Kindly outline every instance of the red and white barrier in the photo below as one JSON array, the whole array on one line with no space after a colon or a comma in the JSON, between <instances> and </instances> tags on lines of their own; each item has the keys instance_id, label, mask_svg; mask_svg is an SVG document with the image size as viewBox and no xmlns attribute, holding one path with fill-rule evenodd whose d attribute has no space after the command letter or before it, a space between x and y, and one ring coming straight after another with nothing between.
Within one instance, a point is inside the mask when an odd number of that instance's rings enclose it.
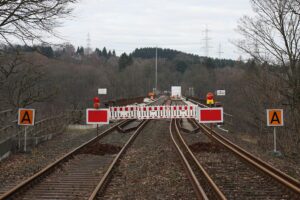
<instances>
[{"instance_id":1,"label":"red and white barrier","mask_svg":"<svg viewBox=\"0 0 300 200\"><path fill-rule=\"evenodd\" d=\"M110 110L110 114L111 120L128 119L157 119L178 118L196 118L197 108L197 106L189 105L178 105L174 106L133 106L115 107L111 107Z\"/></svg>"},{"instance_id":2,"label":"red and white barrier","mask_svg":"<svg viewBox=\"0 0 300 200\"><path fill-rule=\"evenodd\" d=\"M124 106L122 107L110 107L110 118L111 120L128 119L134 119L138 118L137 114L139 106Z\"/></svg>"}]
</instances>

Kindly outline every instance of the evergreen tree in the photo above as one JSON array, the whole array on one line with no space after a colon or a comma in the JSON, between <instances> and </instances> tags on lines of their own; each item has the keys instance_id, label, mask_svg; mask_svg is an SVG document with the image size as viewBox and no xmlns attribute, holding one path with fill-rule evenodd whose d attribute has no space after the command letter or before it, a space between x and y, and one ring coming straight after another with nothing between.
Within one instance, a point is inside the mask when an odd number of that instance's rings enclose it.
<instances>
[{"instance_id":1,"label":"evergreen tree","mask_svg":"<svg viewBox=\"0 0 300 200\"><path fill-rule=\"evenodd\" d=\"M84 54L84 48L82 47L78 47L76 53L77 54L83 56Z\"/></svg>"},{"instance_id":2,"label":"evergreen tree","mask_svg":"<svg viewBox=\"0 0 300 200\"><path fill-rule=\"evenodd\" d=\"M52 47L48 46L37 46L36 48L36 52L37 51L43 55L49 57L47 58L52 58L54 57L54 53Z\"/></svg>"},{"instance_id":3,"label":"evergreen tree","mask_svg":"<svg viewBox=\"0 0 300 200\"><path fill-rule=\"evenodd\" d=\"M119 70L121 70L125 69L125 68L133 63L132 57L130 54L129 56L125 53L124 53L120 56L119 61Z\"/></svg>"},{"instance_id":4,"label":"evergreen tree","mask_svg":"<svg viewBox=\"0 0 300 200\"><path fill-rule=\"evenodd\" d=\"M96 55L100 57L102 54L101 50L97 48L95 50Z\"/></svg>"},{"instance_id":5,"label":"evergreen tree","mask_svg":"<svg viewBox=\"0 0 300 200\"><path fill-rule=\"evenodd\" d=\"M112 55L111 51L109 49L108 53L108 57L109 59Z\"/></svg>"},{"instance_id":6,"label":"evergreen tree","mask_svg":"<svg viewBox=\"0 0 300 200\"><path fill-rule=\"evenodd\" d=\"M106 48L105 46L102 51L102 55L105 57L109 56L108 55Z\"/></svg>"},{"instance_id":7,"label":"evergreen tree","mask_svg":"<svg viewBox=\"0 0 300 200\"><path fill-rule=\"evenodd\" d=\"M182 61L178 61L176 64L176 70L182 73L184 73L187 68L188 68L188 64L186 62Z\"/></svg>"},{"instance_id":8,"label":"evergreen tree","mask_svg":"<svg viewBox=\"0 0 300 200\"><path fill-rule=\"evenodd\" d=\"M113 50L112 54L115 58L116 54L115 50Z\"/></svg>"}]
</instances>

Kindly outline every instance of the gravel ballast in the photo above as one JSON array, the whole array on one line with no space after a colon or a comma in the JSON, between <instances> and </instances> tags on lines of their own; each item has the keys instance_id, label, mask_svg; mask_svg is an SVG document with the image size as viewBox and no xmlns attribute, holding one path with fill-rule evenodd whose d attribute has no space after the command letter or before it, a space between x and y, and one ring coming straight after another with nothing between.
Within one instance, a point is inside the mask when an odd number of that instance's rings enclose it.
<instances>
[{"instance_id":1,"label":"gravel ballast","mask_svg":"<svg viewBox=\"0 0 300 200\"><path fill-rule=\"evenodd\" d=\"M166 120L154 120L149 122L129 148L117 167L114 172L112 179L104 193L98 199L190 199L196 199L195 193L189 180L184 170L181 162L174 148L170 138L169 129L170 121Z\"/></svg>"},{"instance_id":2,"label":"gravel ballast","mask_svg":"<svg viewBox=\"0 0 300 200\"><path fill-rule=\"evenodd\" d=\"M96 136L96 129L90 130L68 130L49 141L43 143L37 146L37 147L26 153L19 153L11 155L10 157L0 162L0 195L2 194L22 181L31 176L48 165L49 164L80 145ZM110 124L109 126L103 126L98 129L101 131L103 131L109 128Z\"/></svg>"}]
</instances>

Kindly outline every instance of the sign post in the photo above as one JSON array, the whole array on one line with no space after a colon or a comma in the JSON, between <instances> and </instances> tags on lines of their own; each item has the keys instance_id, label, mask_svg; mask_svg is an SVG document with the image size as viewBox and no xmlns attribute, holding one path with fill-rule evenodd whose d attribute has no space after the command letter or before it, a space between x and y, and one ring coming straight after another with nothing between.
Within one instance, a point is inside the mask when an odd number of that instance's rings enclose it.
<instances>
[{"instance_id":1,"label":"sign post","mask_svg":"<svg viewBox=\"0 0 300 200\"><path fill-rule=\"evenodd\" d=\"M35 116L35 110L33 109L26 109L20 108L18 114L18 125L25 126L24 135L24 152L28 151L27 150L27 130L28 126L34 126Z\"/></svg>"},{"instance_id":2,"label":"sign post","mask_svg":"<svg viewBox=\"0 0 300 200\"><path fill-rule=\"evenodd\" d=\"M276 127L278 126L282 126L284 125L283 120L283 109L267 109L267 126L271 126L274 127L273 133L274 135L274 153L278 153L277 148L277 143L276 138L277 140L276 131Z\"/></svg>"},{"instance_id":3,"label":"sign post","mask_svg":"<svg viewBox=\"0 0 300 200\"><path fill-rule=\"evenodd\" d=\"M99 109L100 105L100 99L98 97L94 97L93 101L94 99L94 104L93 104L95 109ZM99 126L97 123L96 127L97 125L96 129L96 133L98 137L98 135ZM98 93L102 93L100 92L98 91Z\"/></svg>"}]
</instances>

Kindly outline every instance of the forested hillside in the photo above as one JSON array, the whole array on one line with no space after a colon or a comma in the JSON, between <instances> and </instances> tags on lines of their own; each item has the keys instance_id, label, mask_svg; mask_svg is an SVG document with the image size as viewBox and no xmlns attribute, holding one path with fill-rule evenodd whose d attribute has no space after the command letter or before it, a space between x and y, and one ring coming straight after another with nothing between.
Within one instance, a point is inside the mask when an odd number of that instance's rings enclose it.
<instances>
[{"instance_id":1,"label":"forested hillside","mask_svg":"<svg viewBox=\"0 0 300 200\"><path fill-rule=\"evenodd\" d=\"M15 46L13 49L4 45L0 59L1 67L1 88L0 102L3 110L11 108L16 109L20 107L34 107L39 110L38 114L44 116L50 116L55 113L73 109L80 110L92 106L92 99L97 93L97 88L108 88L108 94L100 97L102 102L115 99L142 96L153 90L155 82L155 48L149 48L137 49L129 54L116 55L114 50L110 50L106 48L86 49L68 44L64 44L57 47L52 47L43 45L33 46ZM231 113L234 117L234 130L242 130L250 133L254 131L264 135L267 130L265 126L265 109L271 107L288 107L289 105L284 98L278 98L277 89L284 86L277 75L283 72L279 68L266 64L260 64L252 59L246 62L223 59L206 58L174 50L158 48L158 87L160 91L170 90L172 85L182 85L183 95L190 95L189 88L193 87L195 96L204 98L207 92L222 89L226 89L226 97L216 98L224 104L225 111ZM293 137L289 137L280 143L286 147L288 152L293 152L297 147L297 143L293 142ZM290 126L291 120L287 120L286 127ZM261 141L271 141L267 139Z\"/></svg>"}]
</instances>

